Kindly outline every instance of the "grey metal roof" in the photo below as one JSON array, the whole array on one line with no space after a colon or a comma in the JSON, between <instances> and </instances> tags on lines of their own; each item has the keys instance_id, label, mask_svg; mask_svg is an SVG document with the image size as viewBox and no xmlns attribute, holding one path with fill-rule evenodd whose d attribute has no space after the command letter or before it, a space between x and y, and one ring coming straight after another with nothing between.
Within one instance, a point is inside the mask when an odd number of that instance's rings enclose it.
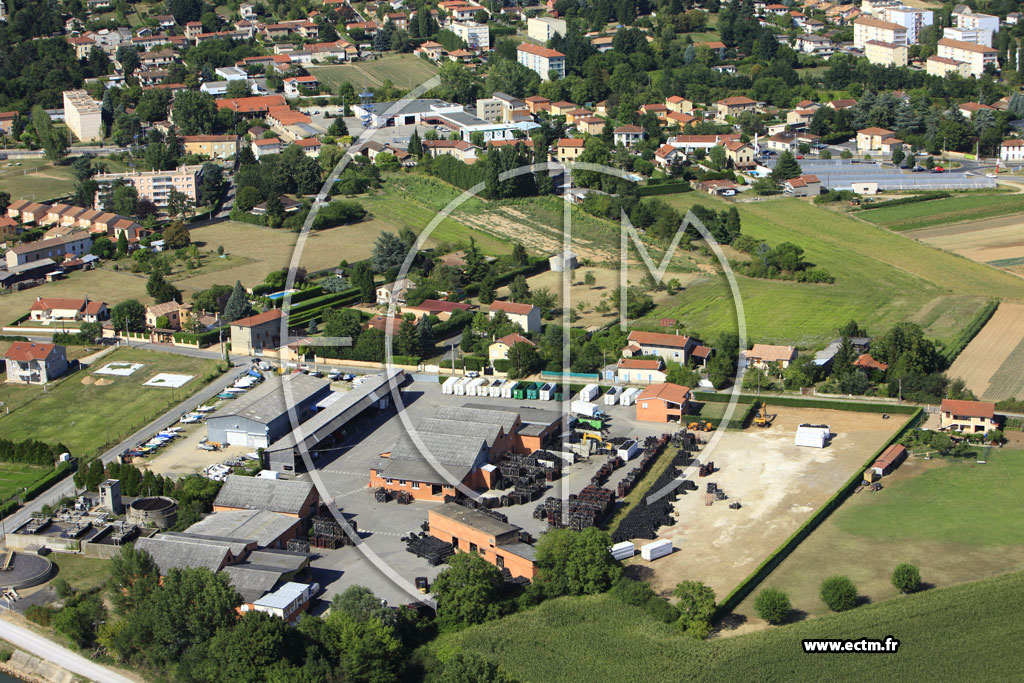
<instances>
[{"instance_id":1,"label":"grey metal roof","mask_svg":"<svg viewBox=\"0 0 1024 683\"><path fill-rule=\"evenodd\" d=\"M476 436L483 437L488 446L492 446L497 438L502 427L495 424L484 424L430 417L421 420L416 427L417 433L437 433L471 437Z\"/></svg>"},{"instance_id":2,"label":"grey metal roof","mask_svg":"<svg viewBox=\"0 0 1024 683\"><path fill-rule=\"evenodd\" d=\"M439 99L414 99L407 103L402 107L394 112L390 112L389 116L395 116L427 113L433 111L432 107L437 106L446 107L453 106L449 103ZM374 112L380 115L390 111L397 102L384 102L382 103L374 103L373 108Z\"/></svg>"},{"instance_id":3,"label":"grey metal roof","mask_svg":"<svg viewBox=\"0 0 1024 683\"><path fill-rule=\"evenodd\" d=\"M225 547L236 557L242 556L251 547L251 542L242 539L222 537L218 536L203 534L194 534L183 532L166 531L161 534L164 538L173 539L194 544L218 547Z\"/></svg>"},{"instance_id":4,"label":"grey metal roof","mask_svg":"<svg viewBox=\"0 0 1024 683\"><path fill-rule=\"evenodd\" d=\"M255 604L260 606L281 609L285 609L306 591L308 585L292 582L283 585L270 594L265 595L258 600Z\"/></svg>"},{"instance_id":5,"label":"grey metal roof","mask_svg":"<svg viewBox=\"0 0 1024 683\"><path fill-rule=\"evenodd\" d=\"M497 537L519 531L519 527L501 521L485 513L453 503L446 503L435 509L432 512L445 518L463 524L483 533Z\"/></svg>"},{"instance_id":6,"label":"grey metal roof","mask_svg":"<svg viewBox=\"0 0 1024 683\"><path fill-rule=\"evenodd\" d=\"M155 537L141 538L136 541L136 548L150 554L159 569L161 575L165 575L172 569L182 569L204 567L216 572L226 561L231 550L225 545L211 545L191 542L186 539L170 537L158 533Z\"/></svg>"},{"instance_id":7,"label":"grey metal roof","mask_svg":"<svg viewBox=\"0 0 1024 683\"><path fill-rule=\"evenodd\" d=\"M241 417L261 423L267 424L287 412L289 405L296 405L329 388L329 382L303 373L296 373L282 377L272 376L261 384L229 402L210 417L207 421L225 417Z\"/></svg>"},{"instance_id":8,"label":"grey metal roof","mask_svg":"<svg viewBox=\"0 0 1024 683\"><path fill-rule=\"evenodd\" d=\"M510 552L515 555L531 561L535 561L536 551L535 546L524 543L518 542L516 543L500 544L499 547L503 550Z\"/></svg>"},{"instance_id":9,"label":"grey metal roof","mask_svg":"<svg viewBox=\"0 0 1024 683\"><path fill-rule=\"evenodd\" d=\"M271 549L252 550L247 559L250 564L265 567L271 567L288 572L297 571L305 567L311 558L310 554L291 551Z\"/></svg>"},{"instance_id":10,"label":"grey metal roof","mask_svg":"<svg viewBox=\"0 0 1024 683\"><path fill-rule=\"evenodd\" d=\"M417 432L417 437L428 453L442 465L466 465L471 466L476 463L481 452L487 445L483 435L470 436L429 432ZM403 433L398 439L392 449L390 459L395 460L407 460L427 462L427 458L409 434Z\"/></svg>"},{"instance_id":11,"label":"grey metal roof","mask_svg":"<svg viewBox=\"0 0 1024 683\"><path fill-rule=\"evenodd\" d=\"M453 486L446 475L425 461L403 460L396 460L385 458L380 458L376 468L382 477L395 480L403 480L448 486ZM462 481L472 470L472 466L448 464L443 466L443 470L458 481Z\"/></svg>"},{"instance_id":12,"label":"grey metal roof","mask_svg":"<svg viewBox=\"0 0 1024 683\"><path fill-rule=\"evenodd\" d=\"M290 514L301 514L303 505L313 488L313 484L309 482L275 479L265 479L235 475L228 475L214 502L214 506L252 510L265 510Z\"/></svg>"},{"instance_id":13,"label":"grey metal roof","mask_svg":"<svg viewBox=\"0 0 1024 683\"><path fill-rule=\"evenodd\" d=\"M246 602L253 602L271 590L280 582L282 572L261 567L255 567L244 564L227 566L222 570L228 577L231 583Z\"/></svg>"},{"instance_id":14,"label":"grey metal roof","mask_svg":"<svg viewBox=\"0 0 1024 683\"><path fill-rule=\"evenodd\" d=\"M434 410L434 417L442 419L482 424L492 424L501 426L505 433L509 433L519 418L519 412L512 410L502 410L489 407L477 406L469 404L463 406L443 405Z\"/></svg>"},{"instance_id":15,"label":"grey metal roof","mask_svg":"<svg viewBox=\"0 0 1024 683\"><path fill-rule=\"evenodd\" d=\"M300 522L297 518L265 510L236 510L215 512L187 528L186 533L243 539L256 542L260 546L270 545Z\"/></svg>"}]
</instances>

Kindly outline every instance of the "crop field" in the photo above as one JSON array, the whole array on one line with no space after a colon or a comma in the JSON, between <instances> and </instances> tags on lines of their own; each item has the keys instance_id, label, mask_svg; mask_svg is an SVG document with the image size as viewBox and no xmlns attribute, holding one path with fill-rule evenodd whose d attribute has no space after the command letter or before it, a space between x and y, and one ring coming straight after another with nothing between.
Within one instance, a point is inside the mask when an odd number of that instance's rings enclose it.
<instances>
[{"instance_id":1,"label":"crop field","mask_svg":"<svg viewBox=\"0 0 1024 683\"><path fill-rule=\"evenodd\" d=\"M42 202L74 191L75 184L70 166L61 166L39 159L28 159L21 161L12 161L0 163L0 191L5 191L11 194L12 199L23 199Z\"/></svg>"},{"instance_id":2,"label":"crop field","mask_svg":"<svg viewBox=\"0 0 1024 683\"><path fill-rule=\"evenodd\" d=\"M971 320L990 298L985 297L969 296L947 296L935 299L923 308L912 315L909 320L921 326L929 338L941 340L950 340L955 338L964 326L966 321Z\"/></svg>"},{"instance_id":3,"label":"crop field","mask_svg":"<svg viewBox=\"0 0 1024 683\"><path fill-rule=\"evenodd\" d=\"M892 601L734 637L697 641L685 637L676 626L657 622L638 608L627 606L607 595L552 600L519 614L441 637L429 647L445 658L459 652L472 652L500 665L515 679L538 682L613 681L634 680L642 669L643 680L655 683L680 681L855 681L883 677L893 680L936 680L950 676L973 681L1003 681L1015 678L1024 662L1024 653L1010 634L1020 634L1019 597L1024 589L1024 573L1015 573L971 584L925 592ZM897 655L803 655L802 638L884 638L891 635L902 641Z\"/></svg>"},{"instance_id":4,"label":"crop field","mask_svg":"<svg viewBox=\"0 0 1024 683\"><path fill-rule=\"evenodd\" d=\"M115 304L129 298L135 298L144 303L150 302L145 289L146 277L121 271L93 270L73 272L64 279L37 287L0 295L0 324L5 326L29 312L29 308L37 296L48 297L70 297L79 298L87 296L92 300L105 301L111 309Z\"/></svg>"},{"instance_id":5,"label":"crop field","mask_svg":"<svg viewBox=\"0 0 1024 683\"><path fill-rule=\"evenodd\" d=\"M1024 509L1016 484L1024 477L1024 452L1002 448L978 457L987 463L978 465L973 457L965 460L909 458L893 474L882 479L884 488L877 493L864 490L848 499L766 579L762 586L786 590L795 608L815 616L828 611L817 594L821 579L839 572L850 577L866 599L874 603L898 596L889 579L894 566L906 561L918 566L927 585L942 587L969 582L1018 570L1024 560L1024 537L1019 532L1017 520ZM752 623L759 623L752 606L753 597L749 597L736 609Z\"/></svg>"},{"instance_id":6,"label":"crop field","mask_svg":"<svg viewBox=\"0 0 1024 683\"><path fill-rule=\"evenodd\" d=\"M787 240L805 249L805 259L835 276L835 284L811 284L737 277L750 339L765 342L788 342L807 349L835 337L837 327L854 318L872 334L879 334L896 322L907 320L931 305L950 310L961 297L990 297L994 291L1009 299L1024 299L1024 281L1016 277L796 199L782 199L759 203L738 204L744 233L776 245ZM657 307L646 319L653 324L661 317L675 317L693 334L712 336L720 331L736 329L734 304L724 277L710 274L694 282L669 305ZM714 198L687 194L661 198L682 211L697 202L720 210L730 204ZM951 332L944 342L955 336L954 328Z\"/></svg>"},{"instance_id":7,"label":"crop field","mask_svg":"<svg viewBox=\"0 0 1024 683\"><path fill-rule=\"evenodd\" d=\"M351 82L357 92L361 92L361 88L381 86L388 79L393 85L400 88L409 89L418 85L435 74L437 70L437 65L413 55L401 55L387 56L376 60L342 65L311 66L308 71L321 82L329 86L332 92L336 92L339 85L343 82Z\"/></svg>"},{"instance_id":8,"label":"crop field","mask_svg":"<svg viewBox=\"0 0 1024 683\"><path fill-rule=\"evenodd\" d=\"M998 193L1000 194L972 194L941 199L867 210L856 212L856 216L874 224L896 231L912 230L966 221L971 221L1021 212L1024 201L1018 194Z\"/></svg>"},{"instance_id":9,"label":"crop field","mask_svg":"<svg viewBox=\"0 0 1024 683\"><path fill-rule=\"evenodd\" d=\"M104 357L102 364L132 362L143 363L144 367L129 376L92 375L93 368L86 368L73 373L48 386L45 392L39 387L5 385L0 391L0 399L13 406L11 412L0 417L0 431L7 439L18 440L32 438L51 443L63 442L76 457L88 458L96 454L106 443L115 443L184 398L201 388L203 378L215 369L217 361L161 352L121 348ZM179 389L144 387L143 383L159 372L166 372L192 375L193 379Z\"/></svg>"},{"instance_id":10,"label":"crop field","mask_svg":"<svg viewBox=\"0 0 1024 683\"><path fill-rule=\"evenodd\" d=\"M962 378L970 390L979 398L995 401L1024 395L1024 305L1004 303L956 359L947 373L950 377Z\"/></svg>"},{"instance_id":11,"label":"crop field","mask_svg":"<svg viewBox=\"0 0 1024 683\"><path fill-rule=\"evenodd\" d=\"M946 226L927 228L906 233L910 236L932 246L958 254L974 261L984 263L1019 274L1024 274L1024 239L1021 232L1024 227L1024 214L1013 214L1005 216L967 222Z\"/></svg>"}]
</instances>

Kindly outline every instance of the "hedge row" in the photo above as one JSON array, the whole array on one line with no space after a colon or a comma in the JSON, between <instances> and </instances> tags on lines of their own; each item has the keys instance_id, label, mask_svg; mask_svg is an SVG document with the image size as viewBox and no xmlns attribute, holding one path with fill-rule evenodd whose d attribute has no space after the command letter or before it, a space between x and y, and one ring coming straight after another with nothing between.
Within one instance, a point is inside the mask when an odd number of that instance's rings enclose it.
<instances>
[{"instance_id":1,"label":"hedge row","mask_svg":"<svg viewBox=\"0 0 1024 683\"><path fill-rule=\"evenodd\" d=\"M28 488L22 496L22 501L27 502L32 500L47 490L56 483L70 474L74 468L70 462L63 463L52 472L36 482Z\"/></svg>"},{"instance_id":2,"label":"hedge row","mask_svg":"<svg viewBox=\"0 0 1024 683\"><path fill-rule=\"evenodd\" d=\"M773 571L849 496L863 480L863 476L868 467L880 456L883 451L900 438L915 424L922 411L922 408L915 408L912 414L898 431L879 448L836 493L832 496L802 525L768 557L716 607L714 618L716 620L729 613L741 602Z\"/></svg>"},{"instance_id":3,"label":"hedge row","mask_svg":"<svg viewBox=\"0 0 1024 683\"><path fill-rule=\"evenodd\" d=\"M691 185L687 180L678 182L641 186L637 188L637 195L642 197L660 195L689 192L693 190Z\"/></svg>"},{"instance_id":4,"label":"hedge row","mask_svg":"<svg viewBox=\"0 0 1024 683\"><path fill-rule=\"evenodd\" d=\"M6 518L20 508L19 500L15 499L1 505L0 506L0 518Z\"/></svg>"},{"instance_id":5,"label":"hedge row","mask_svg":"<svg viewBox=\"0 0 1024 683\"><path fill-rule=\"evenodd\" d=\"M223 325L221 327L198 333L193 333L182 331L177 332L173 334L173 339L179 343L190 344L197 344L201 347L205 347L218 342L221 338L222 331L225 339L230 339L230 325Z\"/></svg>"},{"instance_id":6,"label":"hedge row","mask_svg":"<svg viewBox=\"0 0 1024 683\"><path fill-rule=\"evenodd\" d=\"M257 226L267 227L266 215L258 216L247 212L241 211L235 207L231 211L229 216L231 220Z\"/></svg>"},{"instance_id":7,"label":"hedge row","mask_svg":"<svg viewBox=\"0 0 1024 683\"><path fill-rule=\"evenodd\" d=\"M762 401L770 405L775 405L783 407L793 407L841 410L856 412L869 412L903 414L911 414L917 410L915 406L836 400L821 400L782 396L758 396L747 394L741 394L738 398L738 402L746 404L758 401ZM694 392L695 400L703 402L728 402L730 398L730 393Z\"/></svg>"},{"instance_id":8,"label":"hedge row","mask_svg":"<svg viewBox=\"0 0 1024 683\"><path fill-rule=\"evenodd\" d=\"M952 344L941 352L948 368L959 355L988 322L996 311L999 305L999 300L991 300L977 312L972 320L960 332Z\"/></svg>"},{"instance_id":9,"label":"hedge row","mask_svg":"<svg viewBox=\"0 0 1024 683\"><path fill-rule=\"evenodd\" d=\"M879 203L874 203L852 208L851 211L862 211L921 202L947 198L951 196L950 192L940 191L933 191L918 195L902 197L897 199L889 200Z\"/></svg>"},{"instance_id":10,"label":"hedge row","mask_svg":"<svg viewBox=\"0 0 1024 683\"><path fill-rule=\"evenodd\" d=\"M0 341L13 342L24 342L29 341L29 338L24 336L10 335L0 335Z\"/></svg>"},{"instance_id":11,"label":"hedge row","mask_svg":"<svg viewBox=\"0 0 1024 683\"><path fill-rule=\"evenodd\" d=\"M521 275L528 277L548 270L549 266L549 262L548 258L542 257L532 257L527 265L507 272L502 274L496 278L494 284L496 288L509 284L516 276ZM479 295L479 283L473 283L466 286L465 293L467 298Z\"/></svg>"}]
</instances>

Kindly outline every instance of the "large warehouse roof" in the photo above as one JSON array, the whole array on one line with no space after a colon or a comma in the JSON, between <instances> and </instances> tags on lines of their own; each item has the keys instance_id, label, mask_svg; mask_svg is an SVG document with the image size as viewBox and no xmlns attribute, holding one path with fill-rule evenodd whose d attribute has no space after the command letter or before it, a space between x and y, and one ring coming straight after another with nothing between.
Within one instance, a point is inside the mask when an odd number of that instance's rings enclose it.
<instances>
[{"instance_id":1,"label":"large warehouse roof","mask_svg":"<svg viewBox=\"0 0 1024 683\"><path fill-rule=\"evenodd\" d=\"M289 405L296 405L329 387L329 381L320 379L301 373L295 373L281 378L271 377L255 388L228 403L208 419L214 419L223 417L236 416L262 423L268 423L287 412Z\"/></svg>"},{"instance_id":2,"label":"large warehouse roof","mask_svg":"<svg viewBox=\"0 0 1024 683\"><path fill-rule=\"evenodd\" d=\"M434 416L441 419L459 421L471 423L497 425L503 428L506 434L510 432L519 417L518 412L510 410L484 409L465 406L442 405L434 412Z\"/></svg>"},{"instance_id":3,"label":"large warehouse roof","mask_svg":"<svg viewBox=\"0 0 1024 683\"><path fill-rule=\"evenodd\" d=\"M215 512L189 527L185 532L188 533L254 541L261 546L270 545L298 523L297 518L266 510L233 510Z\"/></svg>"},{"instance_id":4,"label":"large warehouse roof","mask_svg":"<svg viewBox=\"0 0 1024 683\"><path fill-rule=\"evenodd\" d=\"M289 514L301 514L303 505L313 488L312 482L295 481L228 475L214 502L214 506L250 510L264 510Z\"/></svg>"}]
</instances>

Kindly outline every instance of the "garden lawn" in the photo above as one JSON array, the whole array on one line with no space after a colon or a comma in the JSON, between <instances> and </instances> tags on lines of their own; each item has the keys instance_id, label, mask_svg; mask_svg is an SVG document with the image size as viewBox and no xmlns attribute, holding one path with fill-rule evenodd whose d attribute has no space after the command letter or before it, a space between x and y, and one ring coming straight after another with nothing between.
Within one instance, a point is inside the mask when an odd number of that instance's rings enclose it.
<instances>
[{"instance_id":1,"label":"garden lawn","mask_svg":"<svg viewBox=\"0 0 1024 683\"><path fill-rule=\"evenodd\" d=\"M101 269L72 272L64 279L33 288L7 293L0 297L0 325L7 326L22 316L27 315L32 304L39 297L59 297L82 298L87 296L91 300L105 302L109 308L126 299L134 298L147 305L153 301L146 294L147 275ZM17 333L7 331L8 335Z\"/></svg>"},{"instance_id":2,"label":"garden lawn","mask_svg":"<svg viewBox=\"0 0 1024 683\"><path fill-rule=\"evenodd\" d=\"M971 220L977 220L1021 212L1024 202L1018 194L1000 193L1002 194L971 194L943 199L920 202L860 211L854 213L857 217L886 228L897 231L911 230Z\"/></svg>"},{"instance_id":3,"label":"garden lawn","mask_svg":"<svg viewBox=\"0 0 1024 683\"><path fill-rule=\"evenodd\" d=\"M702 641L688 639L673 626L656 622L638 608L628 607L608 595L552 600L526 612L445 636L428 646L445 658L458 653L473 653L501 665L514 679L534 682L623 681L639 679L652 682L701 681L777 681L940 680L1003 681L1017 678L1024 659L1018 640L1024 633L1024 622L1019 617L1019 598L1024 589L1024 573L1015 573L989 580L924 593L746 635ZM881 638L895 636L901 643L897 654L804 655L801 643L804 638Z\"/></svg>"},{"instance_id":4,"label":"garden lawn","mask_svg":"<svg viewBox=\"0 0 1024 683\"><path fill-rule=\"evenodd\" d=\"M863 490L848 499L764 581L763 586L786 590L795 608L815 615L828 612L816 592L822 579L838 572L849 576L866 599L876 602L898 596L889 579L893 568L904 561L918 565L925 583L941 587L987 578L1019 569L1024 561L1024 538L1018 522L1024 512L1024 503L1019 494L1020 481L1024 481L1024 451L995 449L981 457L987 464L977 464L974 460L909 458L893 474L882 479L883 489L878 492ZM736 611L754 620L753 595L740 604Z\"/></svg>"},{"instance_id":5,"label":"garden lawn","mask_svg":"<svg viewBox=\"0 0 1024 683\"><path fill-rule=\"evenodd\" d=\"M748 337L751 341L789 343L806 348L820 346L836 336L837 327L852 319L867 327L870 334L880 334L893 324L908 320L927 306L949 307L948 298L1000 296L1009 299L1024 299L1024 280L797 199L777 199L764 202L734 204L740 212L743 233L775 245L789 241L805 249L805 260L834 275L835 284L808 284L737 276L745 311ZM655 326L659 318L672 316L684 324L688 332L709 336L725 330L736 330L736 311L724 276L708 275L677 296L674 304L658 306L644 321ZM691 193L660 198L683 211L697 202L721 210L731 205L721 200Z\"/></svg>"},{"instance_id":6,"label":"garden lawn","mask_svg":"<svg viewBox=\"0 0 1024 683\"><path fill-rule=\"evenodd\" d=\"M49 443L64 443L76 457L87 459L102 451L105 445L118 442L203 386L203 378L216 369L217 361L170 353L123 348L117 350L101 359L93 366L71 374L48 386L45 392L40 388L6 385L0 392L0 397L13 404L11 413L0 417L0 433L10 440L37 439ZM194 375L193 379L179 389L141 386L158 372ZM92 374L107 363L137 362L145 365L128 377ZM82 379L109 380L110 385L83 384Z\"/></svg>"},{"instance_id":7,"label":"garden lawn","mask_svg":"<svg viewBox=\"0 0 1024 683\"><path fill-rule=\"evenodd\" d=\"M340 65L320 66L311 66L308 71L335 93L340 84L347 81L353 84L357 92L361 92L363 88L383 85L383 81L390 80L395 87L407 89L417 86L435 74L437 70L436 65L413 54L386 56L374 61Z\"/></svg>"}]
</instances>

